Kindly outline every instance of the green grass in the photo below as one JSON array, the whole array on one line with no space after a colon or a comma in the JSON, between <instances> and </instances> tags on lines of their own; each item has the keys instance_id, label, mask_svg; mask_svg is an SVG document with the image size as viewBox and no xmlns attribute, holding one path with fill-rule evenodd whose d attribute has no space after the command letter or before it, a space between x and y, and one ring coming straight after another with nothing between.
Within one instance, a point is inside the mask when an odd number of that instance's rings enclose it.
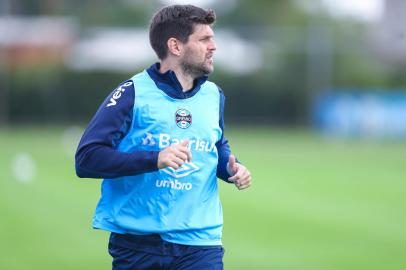
<instances>
[{"instance_id":1,"label":"green grass","mask_svg":"<svg viewBox=\"0 0 406 270\"><path fill-rule=\"evenodd\" d=\"M357 270L406 269L406 152L406 142L342 141L329 141L305 131L295 130L279 130L246 127L229 129L227 135L237 156L252 171L254 182L250 190L238 191L234 186L221 183L220 190L225 217L224 242L226 252L224 260L226 269L243 269ZM0 268L5 270L26 269L110 269L110 258L106 251L108 233L91 229L91 219L99 194L99 180L75 178L73 156L64 150L61 143L62 128L14 128L0 131ZM32 182L24 183L16 180L11 171L12 160L20 151L31 155L37 167L36 174Z\"/></svg>"}]
</instances>

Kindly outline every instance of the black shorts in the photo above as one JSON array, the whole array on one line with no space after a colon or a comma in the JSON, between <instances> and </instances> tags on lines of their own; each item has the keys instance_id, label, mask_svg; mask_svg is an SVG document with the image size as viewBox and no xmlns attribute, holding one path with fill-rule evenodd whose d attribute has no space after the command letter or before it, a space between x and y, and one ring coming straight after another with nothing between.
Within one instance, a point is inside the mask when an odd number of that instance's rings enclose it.
<instances>
[{"instance_id":1,"label":"black shorts","mask_svg":"<svg viewBox=\"0 0 406 270\"><path fill-rule=\"evenodd\" d=\"M222 259L225 251L221 245L211 246L195 246L176 244L165 241L157 234L139 236L135 235L111 233L109 244L109 252L113 259L112 270L150 270L154 269L177 270L223 270L223 264Z\"/></svg>"}]
</instances>

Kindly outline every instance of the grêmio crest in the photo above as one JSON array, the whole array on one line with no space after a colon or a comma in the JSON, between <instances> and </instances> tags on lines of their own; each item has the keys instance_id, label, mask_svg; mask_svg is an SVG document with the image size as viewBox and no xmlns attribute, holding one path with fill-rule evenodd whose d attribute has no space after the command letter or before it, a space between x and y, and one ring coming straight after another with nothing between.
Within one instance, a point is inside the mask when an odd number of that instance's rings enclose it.
<instances>
[{"instance_id":1,"label":"gr\u00eamio crest","mask_svg":"<svg viewBox=\"0 0 406 270\"><path fill-rule=\"evenodd\" d=\"M175 114L175 119L176 125L180 128L185 129L189 127L192 123L192 116L190 112L188 110L184 109L178 109Z\"/></svg>"}]
</instances>

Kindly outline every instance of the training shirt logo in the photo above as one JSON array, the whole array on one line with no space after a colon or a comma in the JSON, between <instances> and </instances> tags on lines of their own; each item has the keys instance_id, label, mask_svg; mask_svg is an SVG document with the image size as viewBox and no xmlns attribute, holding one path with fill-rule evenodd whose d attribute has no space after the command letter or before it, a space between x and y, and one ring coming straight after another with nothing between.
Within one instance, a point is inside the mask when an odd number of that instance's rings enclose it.
<instances>
[{"instance_id":1,"label":"training shirt logo","mask_svg":"<svg viewBox=\"0 0 406 270\"><path fill-rule=\"evenodd\" d=\"M189 175L194 172L199 170L200 169L198 166L191 162L185 162L180 168L176 169L176 170L170 167L167 167L161 170L164 172L170 175L175 178L181 178Z\"/></svg>"},{"instance_id":2,"label":"training shirt logo","mask_svg":"<svg viewBox=\"0 0 406 270\"><path fill-rule=\"evenodd\" d=\"M156 180L155 186L159 188L169 188L177 190L191 190L193 187L192 183L186 182L181 182L176 179L174 181L172 180Z\"/></svg>"},{"instance_id":3,"label":"training shirt logo","mask_svg":"<svg viewBox=\"0 0 406 270\"><path fill-rule=\"evenodd\" d=\"M139 143L143 146L153 146L157 145L159 149L163 149L173 144L181 143L185 139L181 139L173 137L169 134L165 133L154 134L147 132L144 137L140 139ZM216 140L205 140L204 138L196 137L193 138L189 138L189 143L188 148L195 151L202 152L216 152Z\"/></svg>"},{"instance_id":4,"label":"training shirt logo","mask_svg":"<svg viewBox=\"0 0 406 270\"><path fill-rule=\"evenodd\" d=\"M145 137L143 138L142 139L142 145L146 145L151 146L155 145L155 140L153 138L152 134L148 132L147 132Z\"/></svg>"},{"instance_id":5,"label":"training shirt logo","mask_svg":"<svg viewBox=\"0 0 406 270\"><path fill-rule=\"evenodd\" d=\"M175 121L178 127L184 129L188 128L192 123L192 116L191 114L188 110L184 109L178 109L175 114Z\"/></svg>"},{"instance_id":6,"label":"training shirt logo","mask_svg":"<svg viewBox=\"0 0 406 270\"><path fill-rule=\"evenodd\" d=\"M177 179L181 178L185 177L199 170L200 169L198 166L191 162L185 162L180 168L176 169L176 170L170 167L167 167L161 170L162 171L176 179L174 180L169 179L161 180L156 180L155 186L159 188L169 188L179 190L190 190L193 188L193 184L189 182L181 182Z\"/></svg>"}]
</instances>

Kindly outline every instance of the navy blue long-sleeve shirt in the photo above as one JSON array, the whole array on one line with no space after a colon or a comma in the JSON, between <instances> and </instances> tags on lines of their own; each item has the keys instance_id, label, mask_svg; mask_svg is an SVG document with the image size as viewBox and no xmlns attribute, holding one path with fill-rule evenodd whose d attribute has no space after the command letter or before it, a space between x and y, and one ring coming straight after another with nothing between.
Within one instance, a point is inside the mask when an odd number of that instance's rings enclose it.
<instances>
[{"instance_id":1,"label":"navy blue long-sleeve shirt","mask_svg":"<svg viewBox=\"0 0 406 270\"><path fill-rule=\"evenodd\" d=\"M126 81L114 90L103 102L90 122L83 135L80 142L75 156L76 172L79 177L94 178L114 178L124 176L134 175L158 170L158 151L137 151L130 153L121 152L117 150L117 146L127 133L131 125L134 102L134 84ZM207 80L207 75L196 80L192 89L184 93L182 87L173 71L168 71L163 74L159 72L159 63L151 66L147 71L150 76L154 81L157 87L173 98L182 99L189 98L196 94L199 90L201 85ZM224 135L224 112L225 96L219 87L220 97L220 110L219 125L222 130L222 136L216 144L218 155L217 177L226 181L230 176L227 170L227 164L231 151L227 140Z\"/></svg>"}]
</instances>

